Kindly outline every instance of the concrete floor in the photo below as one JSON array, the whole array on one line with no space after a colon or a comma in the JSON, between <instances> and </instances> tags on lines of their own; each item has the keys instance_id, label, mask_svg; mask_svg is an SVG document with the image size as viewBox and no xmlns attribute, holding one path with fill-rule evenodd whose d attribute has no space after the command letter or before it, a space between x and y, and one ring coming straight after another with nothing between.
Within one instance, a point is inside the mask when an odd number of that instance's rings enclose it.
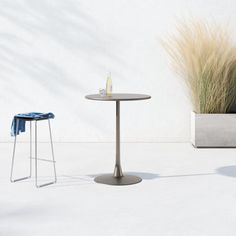
<instances>
[{"instance_id":1,"label":"concrete floor","mask_svg":"<svg viewBox=\"0 0 236 236\"><path fill-rule=\"evenodd\" d=\"M0 196L0 236L75 236L97 235L102 236L186 236L235 236L236 232L236 149L194 149L190 144L184 143L155 144L131 143L122 144L122 161L123 171L131 172L142 177L143 181L139 184L128 186L109 186L93 183L93 177L101 173L108 173L113 171L114 163L114 144L104 143L55 143L55 151L57 163L58 180L57 184L38 189L34 185L34 179L13 183L9 183L9 176L11 160L12 144L1 144L0 146L0 181L1 185ZM27 153L28 145L21 143L18 147L15 173L17 177L27 172L28 162ZM46 182L49 178L50 163L44 161L40 166L40 175L46 175L40 179ZM47 156L48 144L40 144L39 153L43 157Z\"/></svg>"}]
</instances>

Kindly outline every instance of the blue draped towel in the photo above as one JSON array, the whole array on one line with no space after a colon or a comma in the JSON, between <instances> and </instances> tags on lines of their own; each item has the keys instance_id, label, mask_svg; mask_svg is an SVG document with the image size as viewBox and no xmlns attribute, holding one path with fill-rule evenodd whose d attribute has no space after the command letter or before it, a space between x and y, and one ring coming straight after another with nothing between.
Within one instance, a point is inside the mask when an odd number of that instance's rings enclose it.
<instances>
[{"instance_id":1,"label":"blue draped towel","mask_svg":"<svg viewBox=\"0 0 236 236\"><path fill-rule=\"evenodd\" d=\"M31 119L34 120L47 119L51 119L55 117L53 113L43 113L35 112L32 112L28 113L24 113L15 115L12 121L11 130L11 136L15 136L20 134L21 132L25 132L25 124L26 120L24 120L24 118L28 118L30 121ZM17 128L17 121L18 123L18 131ZM23 119L20 119L21 118Z\"/></svg>"}]
</instances>

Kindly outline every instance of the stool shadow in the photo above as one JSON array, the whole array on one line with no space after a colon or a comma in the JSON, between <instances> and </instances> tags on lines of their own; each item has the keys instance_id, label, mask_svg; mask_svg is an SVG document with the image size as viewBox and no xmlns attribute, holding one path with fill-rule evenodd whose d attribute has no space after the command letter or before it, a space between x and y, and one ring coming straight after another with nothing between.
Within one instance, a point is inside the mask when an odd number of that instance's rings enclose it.
<instances>
[{"instance_id":1,"label":"stool shadow","mask_svg":"<svg viewBox=\"0 0 236 236\"><path fill-rule=\"evenodd\" d=\"M217 169L216 170L216 171L218 174L230 177L232 177L236 178L236 165L231 165L233 166L227 166L221 167Z\"/></svg>"},{"instance_id":2,"label":"stool shadow","mask_svg":"<svg viewBox=\"0 0 236 236\"><path fill-rule=\"evenodd\" d=\"M83 185L94 184L93 178L89 176L85 175L61 175L57 177L57 183L49 186L47 187L55 187L53 188L62 187L68 187L79 186Z\"/></svg>"}]
</instances>

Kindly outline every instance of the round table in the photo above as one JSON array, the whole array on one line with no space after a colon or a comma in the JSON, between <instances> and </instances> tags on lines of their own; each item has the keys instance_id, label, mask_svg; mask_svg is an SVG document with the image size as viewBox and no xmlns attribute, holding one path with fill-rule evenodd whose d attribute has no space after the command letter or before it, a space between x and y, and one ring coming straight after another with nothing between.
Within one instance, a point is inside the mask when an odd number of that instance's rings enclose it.
<instances>
[{"instance_id":1,"label":"round table","mask_svg":"<svg viewBox=\"0 0 236 236\"><path fill-rule=\"evenodd\" d=\"M138 183L142 181L141 177L130 175L123 175L121 166L120 157L120 101L127 101L144 100L149 99L152 97L151 96L143 94L133 94L119 93L115 93L110 96L102 96L99 94L94 94L85 96L85 98L90 99L88 100L107 101L115 101L116 103L116 157L115 168L113 174L106 174L98 176L94 179L96 183L101 183L111 185L129 185Z\"/></svg>"}]
</instances>

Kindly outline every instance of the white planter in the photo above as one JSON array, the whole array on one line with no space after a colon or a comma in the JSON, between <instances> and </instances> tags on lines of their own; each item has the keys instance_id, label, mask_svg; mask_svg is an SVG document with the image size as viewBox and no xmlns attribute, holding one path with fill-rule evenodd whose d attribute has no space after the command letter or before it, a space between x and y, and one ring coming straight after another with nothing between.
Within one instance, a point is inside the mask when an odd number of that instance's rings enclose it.
<instances>
[{"instance_id":1,"label":"white planter","mask_svg":"<svg viewBox=\"0 0 236 236\"><path fill-rule=\"evenodd\" d=\"M191 140L192 144L196 147L236 147L236 114L198 114L192 111L191 116Z\"/></svg>"}]
</instances>

